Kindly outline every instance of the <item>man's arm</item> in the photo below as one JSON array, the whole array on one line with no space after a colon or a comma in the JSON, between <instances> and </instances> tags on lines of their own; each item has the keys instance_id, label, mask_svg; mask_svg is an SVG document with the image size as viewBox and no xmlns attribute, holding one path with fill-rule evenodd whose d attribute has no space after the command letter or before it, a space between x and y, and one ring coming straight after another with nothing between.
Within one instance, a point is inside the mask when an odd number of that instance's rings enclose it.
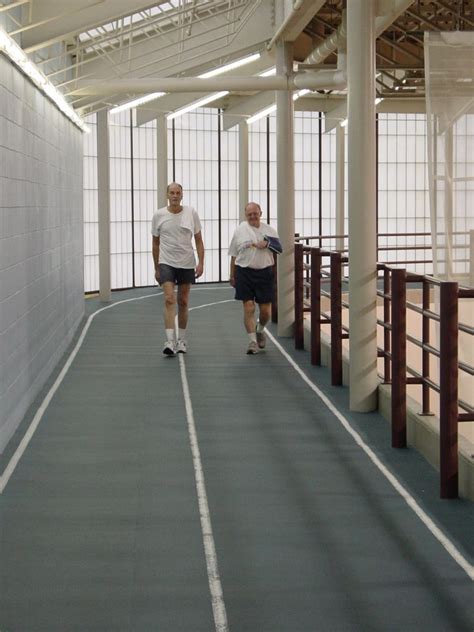
<instances>
[{"instance_id":1,"label":"man's arm","mask_svg":"<svg viewBox=\"0 0 474 632\"><path fill-rule=\"evenodd\" d=\"M202 238L202 234L200 230L199 232L194 235L196 245L196 249L198 256L198 263L196 267L195 274L198 279L203 273L204 263L204 246Z\"/></svg>"},{"instance_id":2,"label":"man's arm","mask_svg":"<svg viewBox=\"0 0 474 632\"><path fill-rule=\"evenodd\" d=\"M160 280L159 267L159 259L160 241L160 237L153 235L152 240L152 252L154 264L155 272L155 278L158 284Z\"/></svg>"},{"instance_id":3,"label":"man's arm","mask_svg":"<svg viewBox=\"0 0 474 632\"><path fill-rule=\"evenodd\" d=\"M235 265L236 257L232 256L231 258L230 269L230 277L229 281L231 286L235 288Z\"/></svg>"}]
</instances>

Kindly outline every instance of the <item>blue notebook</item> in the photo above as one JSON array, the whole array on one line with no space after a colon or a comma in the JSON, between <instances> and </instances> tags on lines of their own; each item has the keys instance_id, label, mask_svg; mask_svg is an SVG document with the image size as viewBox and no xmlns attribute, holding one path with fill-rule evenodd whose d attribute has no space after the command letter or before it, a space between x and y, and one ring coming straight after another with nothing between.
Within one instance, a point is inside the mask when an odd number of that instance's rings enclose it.
<instances>
[{"instance_id":1,"label":"blue notebook","mask_svg":"<svg viewBox=\"0 0 474 632\"><path fill-rule=\"evenodd\" d=\"M268 248L272 251L277 254L281 254L282 252L282 246L280 241L278 238L269 236L265 236L264 238L268 243Z\"/></svg>"}]
</instances>

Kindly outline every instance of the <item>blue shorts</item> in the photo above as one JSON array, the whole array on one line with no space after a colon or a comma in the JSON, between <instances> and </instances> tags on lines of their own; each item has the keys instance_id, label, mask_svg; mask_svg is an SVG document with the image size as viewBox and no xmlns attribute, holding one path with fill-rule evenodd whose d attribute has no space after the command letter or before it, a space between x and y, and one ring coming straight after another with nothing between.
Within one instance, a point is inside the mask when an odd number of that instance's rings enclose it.
<instances>
[{"instance_id":1,"label":"blue shorts","mask_svg":"<svg viewBox=\"0 0 474 632\"><path fill-rule=\"evenodd\" d=\"M167 282L171 282L178 285L187 284L195 284L195 272L194 268L189 269L187 268L176 268L166 264L159 264L160 278L160 286Z\"/></svg>"},{"instance_id":2,"label":"blue shorts","mask_svg":"<svg viewBox=\"0 0 474 632\"><path fill-rule=\"evenodd\" d=\"M252 300L260 304L272 303L274 296L274 282L273 265L262 269L244 268L236 265L235 270L235 299L245 301Z\"/></svg>"}]
</instances>

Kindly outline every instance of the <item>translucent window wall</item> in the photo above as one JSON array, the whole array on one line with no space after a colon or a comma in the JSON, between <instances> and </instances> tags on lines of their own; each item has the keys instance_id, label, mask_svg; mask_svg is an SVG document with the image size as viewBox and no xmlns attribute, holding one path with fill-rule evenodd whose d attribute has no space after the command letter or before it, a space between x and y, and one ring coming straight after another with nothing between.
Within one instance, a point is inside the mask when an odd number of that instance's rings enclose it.
<instances>
[{"instance_id":1,"label":"translucent window wall","mask_svg":"<svg viewBox=\"0 0 474 632\"><path fill-rule=\"evenodd\" d=\"M378 261L404 262L410 270L420 273L432 273L432 264L420 263L432 259L431 246L428 250L421 247L431 243L429 234L423 235L430 232L429 192L427 174L426 120L425 114L379 114L378 119L378 233L392 235L379 238ZM399 247L405 244L413 248L398 250L384 250L385 247Z\"/></svg>"},{"instance_id":2,"label":"translucent window wall","mask_svg":"<svg viewBox=\"0 0 474 632\"><path fill-rule=\"evenodd\" d=\"M301 235L314 236L320 233L319 221L320 211L320 172L319 168L320 160L320 116L318 112L296 112L294 116L294 148L295 170L295 231Z\"/></svg>"},{"instance_id":3,"label":"translucent window wall","mask_svg":"<svg viewBox=\"0 0 474 632\"><path fill-rule=\"evenodd\" d=\"M133 157L133 206L132 210L133 220L134 266L134 286L148 286L154 284L154 270L151 257L151 247L152 239L150 231L150 223L152 215L157 208L157 170L156 159L157 153L156 140L156 122L152 121L140 127L133 127L133 143L132 147Z\"/></svg>"},{"instance_id":4,"label":"translucent window wall","mask_svg":"<svg viewBox=\"0 0 474 632\"><path fill-rule=\"evenodd\" d=\"M133 235L134 222L133 217L132 182L131 113L127 111L110 117L109 126L110 166L110 237L111 259L111 280L112 288L125 288L134 286Z\"/></svg>"},{"instance_id":5,"label":"translucent window wall","mask_svg":"<svg viewBox=\"0 0 474 632\"><path fill-rule=\"evenodd\" d=\"M206 252L206 266L202 281L212 282L228 279L228 245L239 220L238 195L238 128L223 132L216 109L197 110L168 123L168 181L175 180L184 185L184 203L194 206L200 215ZM429 243L429 236L418 235L430 231L427 181L425 116L418 114L380 114L378 120L378 233L396 233L400 236L379 238L379 261L410 262L406 267L417 272L431 273L432 265L420 262L431 259L431 251L414 248ZM153 121L139 128L132 124L130 113L126 112L110 118L112 288L154 285L151 245L150 222L156 207L156 125ZM322 115L317 112L295 112L295 230L302 235L336 235L336 132L322 133ZM272 115L249 126L249 199L260 203L265 221L277 225L276 182L276 116ZM85 291L98 290L97 167L95 115L87 119L93 133L85 135L84 156L84 183ZM407 243L413 248L396 250ZM335 247L335 242L325 242L326 247Z\"/></svg>"},{"instance_id":6,"label":"translucent window wall","mask_svg":"<svg viewBox=\"0 0 474 632\"><path fill-rule=\"evenodd\" d=\"M98 290L99 284L98 238L98 195L97 172L97 148L96 115L94 114L84 120L92 132L83 135L84 141L83 196L84 240L84 286L85 292Z\"/></svg>"},{"instance_id":7,"label":"translucent window wall","mask_svg":"<svg viewBox=\"0 0 474 632\"><path fill-rule=\"evenodd\" d=\"M270 149L269 144L270 139L269 134L269 118L264 118L254 122L249 127L249 200L257 203L261 206L263 220L268 223L270 218L269 214L272 206L270 199L268 184L271 184L269 160ZM274 145L276 139L272 138Z\"/></svg>"}]
</instances>

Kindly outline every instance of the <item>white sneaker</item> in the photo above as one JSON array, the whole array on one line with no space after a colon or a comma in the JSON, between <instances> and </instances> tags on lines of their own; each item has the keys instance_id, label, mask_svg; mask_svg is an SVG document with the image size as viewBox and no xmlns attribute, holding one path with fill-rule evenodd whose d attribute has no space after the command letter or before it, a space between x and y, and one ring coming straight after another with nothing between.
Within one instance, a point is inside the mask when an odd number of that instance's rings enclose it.
<instances>
[{"instance_id":1,"label":"white sneaker","mask_svg":"<svg viewBox=\"0 0 474 632\"><path fill-rule=\"evenodd\" d=\"M177 353L183 353L183 354L187 353L187 344L186 340L182 339L178 339L176 344L176 348L175 348Z\"/></svg>"},{"instance_id":2,"label":"white sneaker","mask_svg":"<svg viewBox=\"0 0 474 632\"><path fill-rule=\"evenodd\" d=\"M176 354L175 342L167 340L164 344L163 349L163 353L164 355L173 356Z\"/></svg>"},{"instance_id":3,"label":"white sneaker","mask_svg":"<svg viewBox=\"0 0 474 632\"><path fill-rule=\"evenodd\" d=\"M252 340L252 341L249 342L246 353L250 355L256 354L259 352L259 348L257 342Z\"/></svg>"},{"instance_id":4,"label":"white sneaker","mask_svg":"<svg viewBox=\"0 0 474 632\"><path fill-rule=\"evenodd\" d=\"M258 331L256 332L257 344L259 348L260 349L264 349L266 345L266 337L263 329L262 331Z\"/></svg>"}]
</instances>

